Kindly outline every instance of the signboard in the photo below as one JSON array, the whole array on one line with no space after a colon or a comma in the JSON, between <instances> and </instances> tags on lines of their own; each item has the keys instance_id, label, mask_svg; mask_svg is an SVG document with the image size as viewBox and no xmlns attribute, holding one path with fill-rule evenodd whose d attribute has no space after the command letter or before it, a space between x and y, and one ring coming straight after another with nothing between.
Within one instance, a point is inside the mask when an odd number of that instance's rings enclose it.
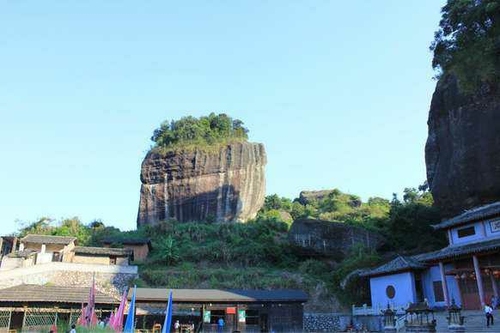
<instances>
[{"instance_id":1,"label":"signboard","mask_svg":"<svg viewBox=\"0 0 500 333\"><path fill-rule=\"evenodd\" d=\"M238 310L238 322L241 323L245 323L246 321L246 314L245 310Z\"/></svg>"},{"instance_id":2,"label":"signboard","mask_svg":"<svg viewBox=\"0 0 500 333\"><path fill-rule=\"evenodd\" d=\"M491 229L492 233L496 232L500 232L500 220L493 220L495 221L491 221L490 224Z\"/></svg>"},{"instance_id":3,"label":"signboard","mask_svg":"<svg viewBox=\"0 0 500 333\"><path fill-rule=\"evenodd\" d=\"M205 310L203 313L203 322L206 323L210 323L211 315L211 311L209 310Z\"/></svg>"},{"instance_id":4,"label":"signboard","mask_svg":"<svg viewBox=\"0 0 500 333\"><path fill-rule=\"evenodd\" d=\"M227 307L226 310L226 314L236 314L236 307Z\"/></svg>"}]
</instances>

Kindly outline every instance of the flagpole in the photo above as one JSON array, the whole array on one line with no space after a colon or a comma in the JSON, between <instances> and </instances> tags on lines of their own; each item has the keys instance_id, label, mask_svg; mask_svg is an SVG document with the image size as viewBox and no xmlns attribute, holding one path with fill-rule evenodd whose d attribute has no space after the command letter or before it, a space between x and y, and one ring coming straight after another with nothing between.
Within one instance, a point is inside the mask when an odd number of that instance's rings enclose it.
<instances>
[{"instance_id":1,"label":"flagpole","mask_svg":"<svg viewBox=\"0 0 500 333\"><path fill-rule=\"evenodd\" d=\"M171 324L172 320L172 311L173 307L172 290L170 290L167 304L166 313L164 324L162 328L162 333L170 333Z\"/></svg>"},{"instance_id":2,"label":"flagpole","mask_svg":"<svg viewBox=\"0 0 500 333\"><path fill-rule=\"evenodd\" d=\"M136 287L134 284L134 288L130 305L128 313L127 318L123 332L126 333L133 333L135 328L135 309L136 291Z\"/></svg>"}]
</instances>

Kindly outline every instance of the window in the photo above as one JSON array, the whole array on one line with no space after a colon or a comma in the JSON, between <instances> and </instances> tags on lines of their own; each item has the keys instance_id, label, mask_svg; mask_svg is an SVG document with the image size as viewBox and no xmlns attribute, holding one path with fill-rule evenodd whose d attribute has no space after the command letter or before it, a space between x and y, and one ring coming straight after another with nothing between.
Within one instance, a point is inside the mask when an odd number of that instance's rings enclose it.
<instances>
[{"instance_id":1,"label":"window","mask_svg":"<svg viewBox=\"0 0 500 333\"><path fill-rule=\"evenodd\" d=\"M246 310L246 324L249 325L259 325L259 314L258 310Z\"/></svg>"},{"instance_id":2,"label":"window","mask_svg":"<svg viewBox=\"0 0 500 333\"><path fill-rule=\"evenodd\" d=\"M433 289L435 298L435 302L442 302L444 301L444 297L442 285L442 281L433 281Z\"/></svg>"},{"instance_id":3,"label":"window","mask_svg":"<svg viewBox=\"0 0 500 333\"><path fill-rule=\"evenodd\" d=\"M225 311L223 310L211 310L211 314L210 321L211 324L217 324L218 319L221 318L225 320L226 319L225 315Z\"/></svg>"},{"instance_id":4,"label":"window","mask_svg":"<svg viewBox=\"0 0 500 333\"><path fill-rule=\"evenodd\" d=\"M460 229L457 230L458 236L460 238L466 237L469 236L475 235L475 230L474 226L470 226L472 227L468 227Z\"/></svg>"},{"instance_id":5,"label":"window","mask_svg":"<svg viewBox=\"0 0 500 333\"><path fill-rule=\"evenodd\" d=\"M388 286L387 286L386 290L386 294L389 299L393 299L395 296L395 291L396 293L394 286L390 285Z\"/></svg>"}]
</instances>

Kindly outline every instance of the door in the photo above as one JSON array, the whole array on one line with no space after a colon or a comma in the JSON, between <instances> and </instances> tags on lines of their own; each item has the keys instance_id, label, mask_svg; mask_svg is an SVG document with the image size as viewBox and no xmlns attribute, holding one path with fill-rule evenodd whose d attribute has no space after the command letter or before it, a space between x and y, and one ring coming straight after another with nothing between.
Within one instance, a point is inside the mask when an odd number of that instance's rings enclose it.
<instances>
[{"instance_id":1,"label":"door","mask_svg":"<svg viewBox=\"0 0 500 333\"><path fill-rule=\"evenodd\" d=\"M260 314L260 319L259 321L260 325L260 329L262 333L266 333L269 331L268 326L268 314Z\"/></svg>"},{"instance_id":2,"label":"door","mask_svg":"<svg viewBox=\"0 0 500 333\"><path fill-rule=\"evenodd\" d=\"M481 309L481 306L480 302L478 289L476 280L469 278L464 279L460 279L459 284L462 302L463 309L468 310L474 310Z\"/></svg>"}]
</instances>

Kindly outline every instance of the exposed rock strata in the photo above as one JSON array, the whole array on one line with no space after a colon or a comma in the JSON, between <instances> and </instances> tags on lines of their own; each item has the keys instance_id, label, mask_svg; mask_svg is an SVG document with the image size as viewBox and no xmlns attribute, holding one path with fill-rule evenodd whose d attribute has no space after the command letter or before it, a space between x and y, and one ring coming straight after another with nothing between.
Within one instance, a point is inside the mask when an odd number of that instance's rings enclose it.
<instances>
[{"instance_id":1,"label":"exposed rock strata","mask_svg":"<svg viewBox=\"0 0 500 333\"><path fill-rule=\"evenodd\" d=\"M175 219L182 222L189 221L196 221L210 219L218 222L245 221L256 216L258 211L264 203L265 193L265 174L266 156L264 145L257 143L233 143L212 152L201 151L160 153L154 150L149 152L142 163L141 174L142 183L137 225L151 224L162 220Z\"/></svg>"},{"instance_id":2,"label":"exposed rock strata","mask_svg":"<svg viewBox=\"0 0 500 333\"><path fill-rule=\"evenodd\" d=\"M450 76L439 80L432 99L428 123L428 137L425 150L427 178L435 203L441 210L444 217L448 217L459 214L466 209L500 200L500 98L497 91L486 85L473 95L467 96L459 91L456 79Z\"/></svg>"},{"instance_id":3,"label":"exposed rock strata","mask_svg":"<svg viewBox=\"0 0 500 333\"><path fill-rule=\"evenodd\" d=\"M302 204L302 205L306 205L311 203L315 201L320 201L326 198L330 194L334 191L332 190L320 190L316 191L301 191L299 195L298 202Z\"/></svg>"},{"instance_id":4,"label":"exposed rock strata","mask_svg":"<svg viewBox=\"0 0 500 333\"><path fill-rule=\"evenodd\" d=\"M315 255L330 256L339 260L346 256L353 247L360 244L369 249L376 249L382 244L383 238L377 233L343 223L309 219L298 219L292 223L289 233L289 239L293 244L301 249L304 254Z\"/></svg>"}]
</instances>

